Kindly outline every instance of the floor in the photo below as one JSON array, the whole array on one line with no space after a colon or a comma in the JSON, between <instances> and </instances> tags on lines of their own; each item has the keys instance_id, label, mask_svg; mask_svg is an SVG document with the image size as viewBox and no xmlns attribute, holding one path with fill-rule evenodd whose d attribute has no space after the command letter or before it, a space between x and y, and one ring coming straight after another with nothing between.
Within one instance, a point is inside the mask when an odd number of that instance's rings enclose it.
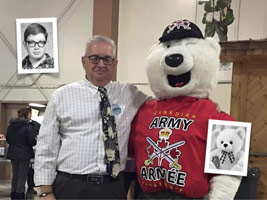
<instances>
[{"instance_id":1,"label":"floor","mask_svg":"<svg viewBox=\"0 0 267 200\"><path fill-rule=\"evenodd\" d=\"M9 180L0 180L0 199L3 200L10 200L10 196L11 184ZM32 200L36 200L40 199L38 197L39 192L39 188L37 187L38 188L34 188L37 192L38 194L36 195L29 195L28 194L27 199ZM27 189L27 186L26 187Z\"/></svg>"},{"instance_id":2,"label":"floor","mask_svg":"<svg viewBox=\"0 0 267 200\"><path fill-rule=\"evenodd\" d=\"M10 200L10 194L11 186L11 182L6 180L0 180L0 199L3 200ZM37 191L37 195L28 195L27 198L29 200L39 200L39 197L38 197L40 193L40 191L38 187L36 187L33 189ZM133 191L134 183L132 183L130 187L133 189L130 189L128 193L127 200L132 200L133 198ZM26 184L26 188L27 190L27 186Z\"/></svg>"}]
</instances>

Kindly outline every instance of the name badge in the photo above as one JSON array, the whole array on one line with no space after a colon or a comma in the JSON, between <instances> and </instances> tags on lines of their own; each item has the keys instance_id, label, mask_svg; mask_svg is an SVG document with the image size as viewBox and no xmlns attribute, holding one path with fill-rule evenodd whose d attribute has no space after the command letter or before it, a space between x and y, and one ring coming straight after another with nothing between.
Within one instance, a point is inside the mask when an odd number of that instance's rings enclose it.
<instances>
[{"instance_id":1,"label":"name badge","mask_svg":"<svg viewBox=\"0 0 267 200\"><path fill-rule=\"evenodd\" d=\"M119 105L115 104L112 104L112 113L115 115L119 115L121 113L121 109Z\"/></svg>"}]
</instances>

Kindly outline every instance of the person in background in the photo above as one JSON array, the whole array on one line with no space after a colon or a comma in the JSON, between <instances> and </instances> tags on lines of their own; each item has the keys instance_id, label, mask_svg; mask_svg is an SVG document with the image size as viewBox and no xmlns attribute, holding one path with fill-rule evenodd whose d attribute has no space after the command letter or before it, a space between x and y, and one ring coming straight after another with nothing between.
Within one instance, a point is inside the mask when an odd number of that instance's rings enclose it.
<instances>
[{"instance_id":1,"label":"person in background","mask_svg":"<svg viewBox=\"0 0 267 200\"><path fill-rule=\"evenodd\" d=\"M11 160L13 176L12 175L11 190L11 199L25 199L25 185L29 169L30 160L34 155L32 146L36 145L36 135L28 119L28 108L23 108L18 111L18 117L10 120L6 135L6 140L9 146L8 149L7 158Z\"/></svg>"},{"instance_id":2,"label":"person in background","mask_svg":"<svg viewBox=\"0 0 267 200\"><path fill-rule=\"evenodd\" d=\"M116 51L116 46L114 41L104 36L94 36L87 41L84 55L80 58L86 75L84 80L61 87L54 92L47 106L38 137L35 158L35 184L40 187L41 199L126 199L129 186L125 173L125 168L127 156L127 147L129 136L131 122L136 113L139 108L148 97L133 85L116 82L111 81L117 68ZM109 174L105 161L104 138L103 127L104 123L102 120L100 110L100 102L101 95L100 90L106 90L111 107L110 111L115 118L119 150L120 166L119 173L115 178ZM110 155L113 155L112 150Z\"/></svg>"},{"instance_id":3,"label":"person in background","mask_svg":"<svg viewBox=\"0 0 267 200\"><path fill-rule=\"evenodd\" d=\"M41 126L39 122L36 121L31 119L32 117L32 109L30 107L26 107L28 110L28 118L30 122L30 123L34 129L35 133L36 133L36 137L37 137L39 133L40 127Z\"/></svg>"},{"instance_id":4,"label":"person in background","mask_svg":"<svg viewBox=\"0 0 267 200\"><path fill-rule=\"evenodd\" d=\"M50 68L54 68L54 60L47 52L46 54L46 49L48 41L47 38L48 38L48 34L45 28L45 27L38 23L33 23L29 25L28 25L24 32L24 38L23 45L25 48L28 54L23 60L22 63L22 68L25 69L39 69Z\"/></svg>"},{"instance_id":5,"label":"person in background","mask_svg":"<svg viewBox=\"0 0 267 200\"><path fill-rule=\"evenodd\" d=\"M35 163L31 161L29 167L29 169L27 181L28 186L27 193L29 195L36 195L37 193L38 192L34 190L34 185L35 187L34 180L34 172L33 163ZM33 128L35 132L36 138L39 132L40 127L40 123L39 123L36 121L31 119L32 115L32 109L29 107L27 107L28 113L28 119Z\"/></svg>"}]
</instances>

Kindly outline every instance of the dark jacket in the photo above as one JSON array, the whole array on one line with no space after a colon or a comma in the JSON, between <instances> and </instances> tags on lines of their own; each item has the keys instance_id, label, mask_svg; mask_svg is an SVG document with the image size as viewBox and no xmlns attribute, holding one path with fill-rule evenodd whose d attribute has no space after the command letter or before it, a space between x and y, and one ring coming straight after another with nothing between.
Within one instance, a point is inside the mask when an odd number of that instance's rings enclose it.
<instances>
[{"instance_id":1,"label":"dark jacket","mask_svg":"<svg viewBox=\"0 0 267 200\"><path fill-rule=\"evenodd\" d=\"M41 124L36 121L32 120L31 119L30 123L32 126L34 130L35 134L36 137L39 133L40 125Z\"/></svg>"},{"instance_id":2,"label":"dark jacket","mask_svg":"<svg viewBox=\"0 0 267 200\"><path fill-rule=\"evenodd\" d=\"M34 157L34 154L32 146L36 145L36 135L34 129L30 123L29 120L21 118L15 118L10 120L10 123L8 127L6 136L6 140L9 145L8 149L7 158L11 160L18 160L16 161L28 160Z\"/></svg>"}]
</instances>

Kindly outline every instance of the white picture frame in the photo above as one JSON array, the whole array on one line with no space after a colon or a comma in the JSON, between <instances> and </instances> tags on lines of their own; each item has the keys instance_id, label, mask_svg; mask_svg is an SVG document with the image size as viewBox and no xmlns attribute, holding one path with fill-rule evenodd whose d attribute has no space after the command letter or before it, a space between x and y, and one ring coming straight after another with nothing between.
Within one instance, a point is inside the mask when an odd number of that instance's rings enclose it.
<instances>
[{"instance_id":1,"label":"white picture frame","mask_svg":"<svg viewBox=\"0 0 267 200\"><path fill-rule=\"evenodd\" d=\"M218 120L209 120L208 129L208 133L206 151L205 164L204 171L205 173L220 174L242 176L247 176L248 164L249 151L251 131L251 123L247 122L230 121ZM218 148L218 145L216 145L216 141L218 134L225 133L226 135L228 131L230 135L230 130L232 131L234 130L233 134L239 135L237 136L238 138L241 134L243 138L242 143L238 142L235 143L235 139L230 139L230 137L222 135L221 136L218 141L220 145L225 145L223 147L226 153L221 152L222 146ZM231 147L230 142L238 144L241 148L238 153L234 150L231 154L231 150L234 144ZM238 156L243 155L241 160ZM231 169L227 168L227 166L232 167ZM225 138L223 142L221 138ZM234 167L231 166L233 163Z\"/></svg>"},{"instance_id":2,"label":"white picture frame","mask_svg":"<svg viewBox=\"0 0 267 200\"><path fill-rule=\"evenodd\" d=\"M23 18L19 19L16 19L16 25L17 47L17 60L18 74L23 74L44 73L57 73L59 72L58 61L58 50L57 29L57 18ZM49 67L45 68L24 68L22 63L25 58L28 54L26 48L25 49L24 37L24 33L27 26L33 23L37 23L43 26L46 30L48 34L46 46L45 44L45 53L49 55L52 59L53 60L53 64L49 65ZM40 44L36 44L34 45L38 45Z\"/></svg>"}]
</instances>

